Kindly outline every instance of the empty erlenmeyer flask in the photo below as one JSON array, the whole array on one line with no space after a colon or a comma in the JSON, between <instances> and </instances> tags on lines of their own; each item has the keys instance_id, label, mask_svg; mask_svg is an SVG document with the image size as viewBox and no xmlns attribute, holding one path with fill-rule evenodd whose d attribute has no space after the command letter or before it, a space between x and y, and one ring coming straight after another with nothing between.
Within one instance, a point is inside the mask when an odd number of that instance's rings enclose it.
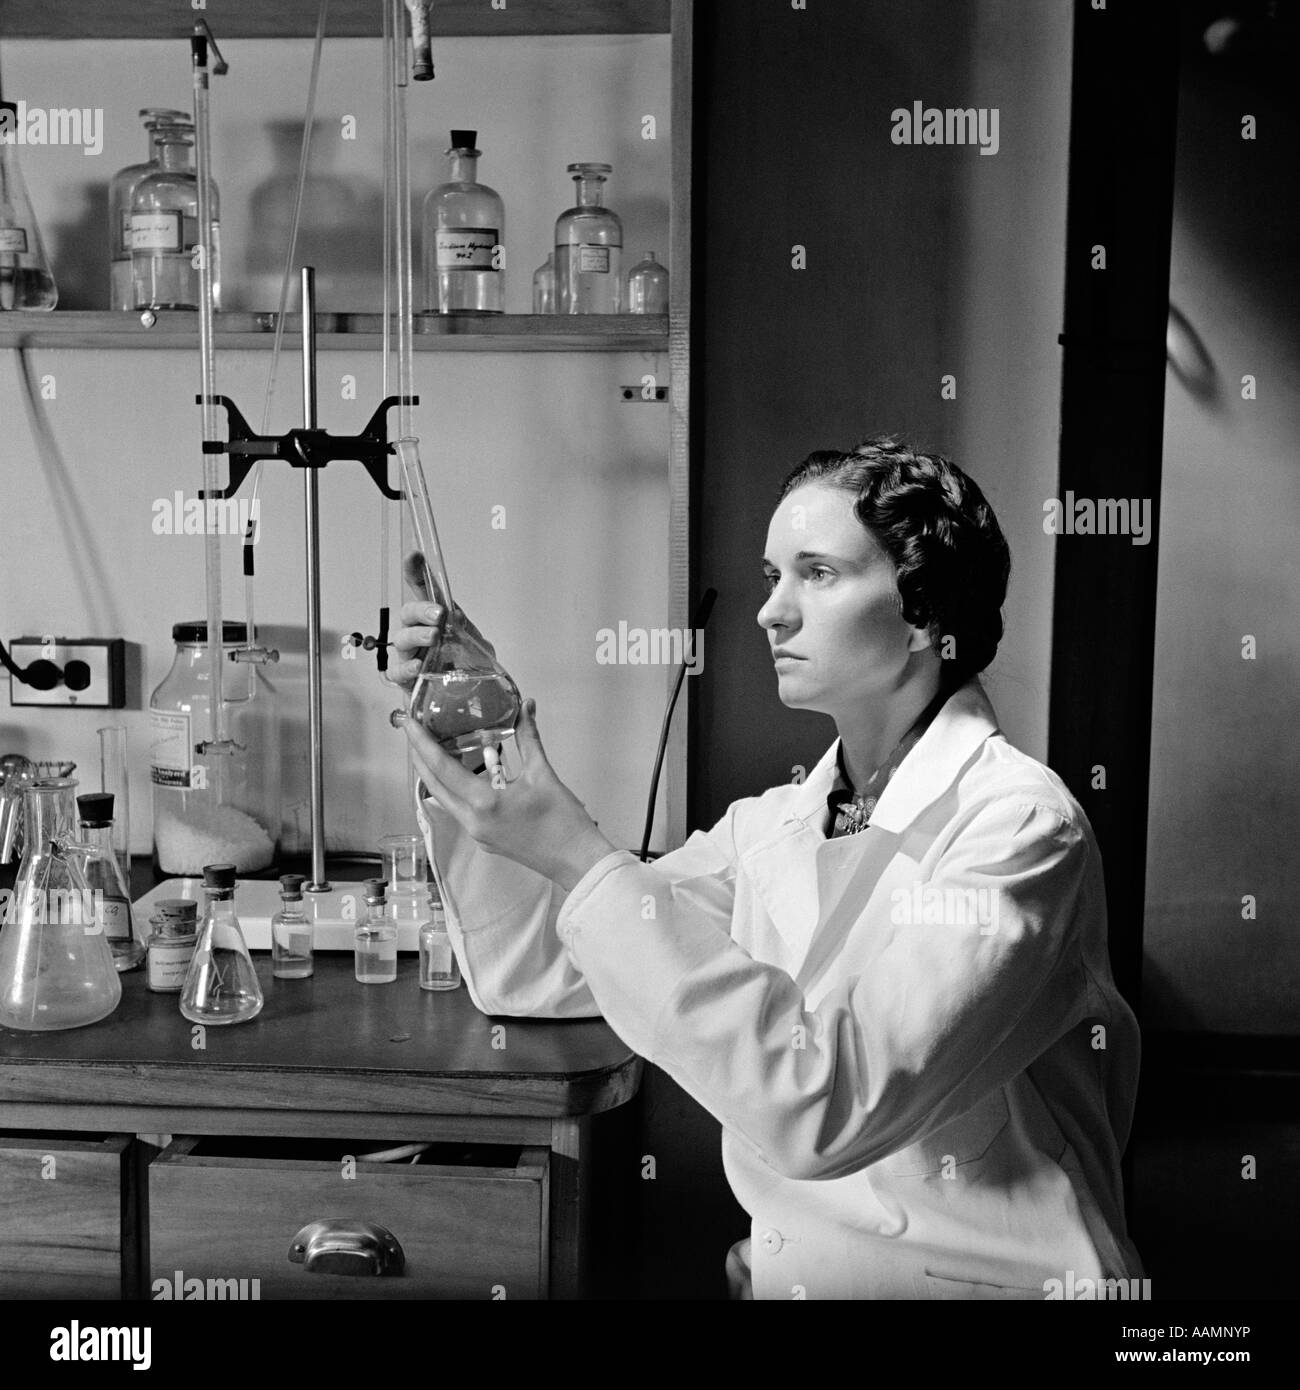
<instances>
[{"instance_id":1,"label":"empty erlenmeyer flask","mask_svg":"<svg viewBox=\"0 0 1300 1390\"><path fill-rule=\"evenodd\" d=\"M71 841L75 779L41 779L27 786L23 791L24 856L0 937L0 1026L43 1032L92 1024L112 1013L121 998L121 987L95 902L82 871L81 848Z\"/></svg>"},{"instance_id":2,"label":"empty erlenmeyer flask","mask_svg":"<svg viewBox=\"0 0 1300 1390\"><path fill-rule=\"evenodd\" d=\"M57 302L57 290L46 259L38 227L17 160L17 105L0 101L0 310L52 310Z\"/></svg>"},{"instance_id":3,"label":"empty erlenmeyer flask","mask_svg":"<svg viewBox=\"0 0 1300 1390\"><path fill-rule=\"evenodd\" d=\"M448 612L426 653L406 712L450 750L459 753L499 743L512 736L522 706L517 686L478 634L463 619L453 601L415 439L401 439L397 444L406 495L411 507L415 531L425 563L427 590ZM393 721L396 725L401 712L394 712Z\"/></svg>"},{"instance_id":4,"label":"empty erlenmeyer flask","mask_svg":"<svg viewBox=\"0 0 1300 1390\"><path fill-rule=\"evenodd\" d=\"M263 994L234 910L233 900L236 870L232 864L204 866L204 891L207 898L206 910L180 999L180 1013L190 1021L210 1025L232 1024L253 1019L263 1007Z\"/></svg>"}]
</instances>

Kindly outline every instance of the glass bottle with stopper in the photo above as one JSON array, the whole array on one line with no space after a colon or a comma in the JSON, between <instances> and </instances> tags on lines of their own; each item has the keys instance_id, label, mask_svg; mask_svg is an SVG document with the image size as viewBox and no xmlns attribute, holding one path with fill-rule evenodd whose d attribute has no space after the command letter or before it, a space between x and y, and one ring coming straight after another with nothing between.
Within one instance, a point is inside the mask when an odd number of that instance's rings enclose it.
<instances>
[{"instance_id":1,"label":"glass bottle with stopper","mask_svg":"<svg viewBox=\"0 0 1300 1390\"><path fill-rule=\"evenodd\" d=\"M306 877L298 874L287 874L280 877L281 908L271 917L273 972L275 978L294 979L309 978L314 972L314 951L313 926L304 907L301 889Z\"/></svg>"},{"instance_id":2,"label":"glass bottle with stopper","mask_svg":"<svg viewBox=\"0 0 1300 1390\"><path fill-rule=\"evenodd\" d=\"M126 166L113 176L109 190L110 282L109 291L109 307L114 310L132 310L135 306L135 291L132 268L131 229L132 201L136 187L145 178L159 169L158 142L163 134L179 130L192 131L192 119L187 112L168 108L145 108L138 112L148 135L147 157L144 162Z\"/></svg>"},{"instance_id":3,"label":"glass bottle with stopper","mask_svg":"<svg viewBox=\"0 0 1300 1390\"><path fill-rule=\"evenodd\" d=\"M198 309L200 294L200 275L196 251L199 241L199 189L192 157L194 138L188 129L177 128L159 132L155 145L160 168L137 183L132 199L131 226L131 249L135 307L155 309ZM213 255L212 274L214 308L220 309L219 193L214 182L211 186Z\"/></svg>"},{"instance_id":4,"label":"glass bottle with stopper","mask_svg":"<svg viewBox=\"0 0 1300 1390\"><path fill-rule=\"evenodd\" d=\"M29 1031L51 1031L93 1024L114 1011L121 998L121 985L93 894L83 874L85 848L72 842L75 779L37 779L23 788L24 854L0 935L0 1026Z\"/></svg>"},{"instance_id":5,"label":"glass bottle with stopper","mask_svg":"<svg viewBox=\"0 0 1300 1390\"><path fill-rule=\"evenodd\" d=\"M504 243L504 204L497 192L477 181L477 163L482 151L476 148L476 130L451 130L451 146L445 152L450 161L450 180L430 191L425 200L423 212L423 242L426 309L438 313L502 313L504 306L504 271L501 254Z\"/></svg>"},{"instance_id":6,"label":"glass bottle with stopper","mask_svg":"<svg viewBox=\"0 0 1300 1390\"><path fill-rule=\"evenodd\" d=\"M132 970L144 962L146 943L133 914L128 887L123 878L113 844L114 795L110 793L87 793L76 798L80 824L80 837L86 848L84 875L87 885L96 899L96 908L118 972Z\"/></svg>"},{"instance_id":7,"label":"glass bottle with stopper","mask_svg":"<svg viewBox=\"0 0 1300 1390\"><path fill-rule=\"evenodd\" d=\"M390 721L397 727L408 717L415 720L434 738L455 755L499 743L511 737L521 711L520 693L511 677L497 661L493 650L454 604L415 440L402 438L397 444L406 496L410 503L416 536L422 553L426 593L447 611L425 654L406 711L394 711Z\"/></svg>"},{"instance_id":8,"label":"glass bottle with stopper","mask_svg":"<svg viewBox=\"0 0 1300 1390\"><path fill-rule=\"evenodd\" d=\"M17 159L18 108L14 103L0 102L0 311L25 310L52 310L57 303L58 293L45 254L39 230Z\"/></svg>"},{"instance_id":9,"label":"glass bottle with stopper","mask_svg":"<svg viewBox=\"0 0 1300 1390\"><path fill-rule=\"evenodd\" d=\"M204 892L208 903L178 1006L182 1015L192 1022L208 1025L227 1025L251 1020L263 1009L264 997L234 909L235 867L229 863L204 866Z\"/></svg>"},{"instance_id":10,"label":"glass bottle with stopper","mask_svg":"<svg viewBox=\"0 0 1300 1390\"><path fill-rule=\"evenodd\" d=\"M628 312L636 314L657 315L667 314L669 307L669 277L667 269L657 261L655 251L650 251L646 257L628 272L627 301Z\"/></svg>"},{"instance_id":11,"label":"glass bottle with stopper","mask_svg":"<svg viewBox=\"0 0 1300 1390\"><path fill-rule=\"evenodd\" d=\"M397 977L397 926L388 915L386 902L387 880L380 878L365 880L364 889L366 912L354 931L354 954L355 978L359 983L374 984L392 983Z\"/></svg>"},{"instance_id":12,"label":"glass bottle with stopper","mask_svg":"<svg viewBox=\"0 0 1300 1390\"><path fill-rule=\"evenodd\" d=\"M559 313L618 313L621 306L621 253L623 237L621 219L603 204L603 189L613 166L604 163L584 162L566 166L577 187L577 203L558 217L555 230L555 258L557 309Z\"/></svg>"}]
</instances>

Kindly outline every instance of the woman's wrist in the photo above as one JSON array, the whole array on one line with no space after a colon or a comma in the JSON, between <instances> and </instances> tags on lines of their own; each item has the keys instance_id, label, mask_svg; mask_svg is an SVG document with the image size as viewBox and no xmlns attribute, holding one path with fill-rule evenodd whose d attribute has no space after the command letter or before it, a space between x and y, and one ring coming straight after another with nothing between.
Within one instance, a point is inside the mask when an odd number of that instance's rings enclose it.
<instances>
[{"instance_id":1,"label":"woman's wrist","mask_svg":"<svg viewBox=\"0 0 1300 1390\"><path fill-rule=\"evenodd\" d=\"M582 832L566 845L560 862L551 876L566 894L571 892L593 867L609 854L617 852L617 848L593 824L588 831Z\"/></svg>"}]
</instances>

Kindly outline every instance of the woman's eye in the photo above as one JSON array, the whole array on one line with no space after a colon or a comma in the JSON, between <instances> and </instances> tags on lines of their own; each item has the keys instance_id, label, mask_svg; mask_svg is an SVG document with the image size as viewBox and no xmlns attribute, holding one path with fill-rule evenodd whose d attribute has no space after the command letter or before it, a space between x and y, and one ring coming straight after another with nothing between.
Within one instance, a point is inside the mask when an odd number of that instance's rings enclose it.
<instances>
[{"instance_id":1,"label":"woman's eye","mask_svg":"<svg viewBox=\"0 0 1300 1390\"><path fill-rule=\"evenodd\" d=\"M819 579L833 576L833 571L821 566L812 566L809 571L810 575L815 579Z\"/></svg>"},{"instance_id":2,"label":"woman's eye","mask_svg":"<svg viewBox=\"0 0 1300 1390\"><path fill-rule=\"evenodd\" d=\"M763 585L766 591L770 593L775 587L778 581L778 576L774 573L766 573L763 577Z\"/></svg>"}]
</instances>

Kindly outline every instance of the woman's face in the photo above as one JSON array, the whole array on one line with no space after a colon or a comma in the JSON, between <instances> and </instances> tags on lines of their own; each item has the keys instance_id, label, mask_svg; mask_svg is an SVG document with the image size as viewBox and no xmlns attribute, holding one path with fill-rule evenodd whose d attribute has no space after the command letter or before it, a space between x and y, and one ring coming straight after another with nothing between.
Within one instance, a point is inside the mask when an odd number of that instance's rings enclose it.
<instances>
[{"instance_id":1,"label":"woman's face","mask_svg":"<svg viewBox=\"0 0 1300 1390\"><path fill-rule=\"evenodd\" d=\"M853 493L815 482L798 486L780 502L769 526L763 569L769 594L757 616L773 650L780 698L787 706L812 710L836 716L894 692L903 682L911 651L926 646L923 630L913 628L900 615L895 566L855 515Z\"/></svg>"}]
</instances>

